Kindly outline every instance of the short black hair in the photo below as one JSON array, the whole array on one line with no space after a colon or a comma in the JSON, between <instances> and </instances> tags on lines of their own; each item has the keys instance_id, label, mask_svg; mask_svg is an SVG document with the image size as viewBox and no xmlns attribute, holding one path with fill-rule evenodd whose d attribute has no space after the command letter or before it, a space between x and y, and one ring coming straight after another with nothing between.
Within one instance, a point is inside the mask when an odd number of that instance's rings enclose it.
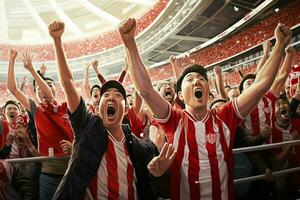
<instances>
[{"instance_id":1,"label":"short black hair","mask_svg":"<svg viewBox=\"0 0 300 200\"><path fill-rule=\"evenodd\" d=\"M240 93L242 93L244 89L243 86L244 82L249 79L254 79L255 81L256 75L257 74L248 73L250 74L245 75L239 85L239 89Z\"/></svg>"},{"instance_id":2,"label":"short black hair","mask_svg":"<svg viewBox=\"0 0 300 200\"><path fill-rule=\"evenodd\" d=\"M176 86L176 92L177 94L180 90L181 91L182 82L185 76L190 73L195 72L200 74L204 77L207 82L208 80L208 78L206 70L202 65L194 64L190 65L182 72L182 73L177 81Z\"/></svg>"},{"instance_id":3,"label":"short black hair","mask_svg":"<svg viewBox=\"0 0 300 200\"><path fill-rule=\"evenodd\" d=\"M99 88L97 89L101 90L101 88L98 84L94 84L96 85L93 85L90 91L90 95L92 95L92 92L94 88Z\"/></svg>"},{"instance_id":4,"label":"short black hair","mask_svg":"<svg viewBox=\"0 0 300 200\"><path fill-rule=\"evenodd\" d=\"M9 101L6 101L3 107L4 112L5 112L6 107L11 104L15 105L15 107L16 105L18 109L20 109L18 103L16 101L12 100L7 100Z\"/></svg>"},{"instance_id":5,"label":"short black hair","mask_svg":"<svg viewBox=\"0 0 300 200\"><path fill-rule=\"evenodd\" d=\"M219 98L220 99L216 99L211 102L209 106L209 109L212 109L213 105L217 103L222 102L227 103L227 100Z\"/></svg>"}]
</instances>

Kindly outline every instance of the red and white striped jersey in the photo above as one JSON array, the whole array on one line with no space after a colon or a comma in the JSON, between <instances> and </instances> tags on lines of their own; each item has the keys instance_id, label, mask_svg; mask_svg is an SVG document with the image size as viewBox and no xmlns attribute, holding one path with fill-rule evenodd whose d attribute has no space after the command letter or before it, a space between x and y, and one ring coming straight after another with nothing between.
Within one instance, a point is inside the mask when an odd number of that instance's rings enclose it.
<instances>
[{"instance_id":1,"label":"red and white striped jersey","mask_svg":"<svg viewBox=\"0 0 300 200\"><path fill-rule=\"evenodd\" d=\"M256 136L260 134L261 130L265 128L267 124L270 127L272 127L274 119L273 112L274 114L275 106L275 102L276 102L278 98L270 91L268 91L259 102L258 104L249 115L246 116L244 120L244 126L249 132L252 136Z\"/></svg>"},{"instance_id":2,"label":"red and white striped jersey","mask_svg":"<svg viewBox=\"0 0 300 200\"><path fill-rule=\"evenodd\" d=\"M233 158L232 154L233 142L235 130L241 119L239 112L236 105L236 100L229 102L222 106L216 110L208 110L206 116L202 121L198 121L188 111L175 109L169 105L169 116L165 119L156 119L167 135L168 139L173 145L177 152L176 157L171 167L171 199L233 199Z\"/></svg>"},{"instance_id":3,"label":"red and white striped jersey","mask_svg":"<svg viewBox=\"0 0 300 200\"><path fill-rule=\"evenodd\" d=\"M287 129L284 129L280 127L275 123L274 127L272 129L272 143L278 143L282 142L291 141L292 139L292 133L296 132L296 133L300 134L300 119L299 119L295 118L297 119L292 119L290 125ZM282 152L282 148L277 148L279 149L274 149L273 152L274 154L278 154ZM299 148L300 147L298 144L297 148Z\"/></svg>"},{"instance_id":4,"label":"red and white striped jersey","mask_svg":"<svg viewBox=\"0 0 300 200\"><path fill-rule=\"evenodd\" d=\"M108 136L108 147L102 159L96 176L92 180L89 185L84 199L102 200L103 199L137 199L137 194L136 183L137 181L134 168L128 153L124 137L121 142L116 141L110 133Z\"/></svg>"}]
</instances>

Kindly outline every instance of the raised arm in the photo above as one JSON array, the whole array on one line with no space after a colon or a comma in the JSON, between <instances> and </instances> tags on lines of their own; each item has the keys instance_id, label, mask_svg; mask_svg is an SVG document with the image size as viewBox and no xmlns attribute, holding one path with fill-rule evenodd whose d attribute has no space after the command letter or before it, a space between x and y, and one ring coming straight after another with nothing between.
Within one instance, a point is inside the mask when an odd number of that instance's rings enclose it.
<instances>
[{"instance_id":1,"label":"raised arm","mask_svg":"<svg viewBox=\"0 0 300 200\"><path fill-rule=\"evenodd\" d=\"M77 90L74 81L71 70L66 60L62 42L61 37L64 31L64 23L58 21L54 21L54 22L50 24L48 28L50 36L53 38L55 47L56 55L57 68L58 76L64 90L64 92L66 96L68 107L71 113L75 111L78 106L80 102L80 95Z\"/></svg>"},{"instance_id":2,"label":"raised arm","mask_svg":"<svg viewBox=\"0 0 300 200\"><path fill-rule=\"evenodd\" d=\"M263 48L263 55L256 68L256 73L258 73L262 67L266 62L268 58L270 51L270 47L271 49L272 44L271 42L267 40L268 41L266 41L262 44Z\"/></svg>"},{"instance_id":3,"label":"raised arm","mask_svg":"<svg viewBox=\"0 0 300 200\"><path fill-rule=\"evenodd\" d=\"M10 92L17 98L20 103L24 105L24 107L28 110L30 110L30 104L29 100L17 87L14 70L14 66L16 58L18 54L18 52L14 50L11 49L10 52L10 57L8 70L7 79L7 87Z\"/></svg>"},{"instance_id":4,"label":"raised arm","mask_svg":"<svg viewBox=\"0 0 300 200\"><path fill-rule=\"evenodd\" d=\"M93 68L96 74L98 79L102 85L106 82L106 80L102 74L100 72L98 68L98 61L96 60L95 59L92 63Z\"/></svg>"},{"instance_id":5,"label":"raised arm","mask_svg":"<svg viewBox=\"0 0 300 200\"><path fill-rule=\"evenodd\" d=\"M146 68L141 59L135 42L134 35L136 27L136 23L135 19L131 18L123 22L119 27L119 32L125 46L128 59L129 63L129 69L131 77L136 89L147 104L150 109L155 116L159 118L166 118L168 114L168 103L161 97L157 91L153 88L151 80L147 72Z\"/></svg>"},{"instance_id":6,"label":"raised arm","mask_svg":"<svg viewBox=\"0 0 300 200\"><path fill-rule=\"evenodd\" d=\"M253 84L253 85L243 92L237 99L237 105L240 113L242 117L244 117L249 114L263 96L270 88L275 78L279 68L281 58L283 54L285 48L288 44L291 38L292 33L289 27L279 23L275 30L276 43L272 54L261 70L260 69Z\"/></svg>"},{"instance_id":7,"label":"raised arm","mask_svg":"<svg viewBox=\"0 0 300 200\"><path fill-rule=\"evenodd\" d=\"M32 57L28 52L24 54L23 53L23 58L22 58L24 66L31 74L36 82L36 83L42 91L47 99L50 100L54 100L54 97L52 92L50 88L46 82L42 78L35 70L32 64Z\"/></svg>"},{"instance_id":8,"label":"raised arm","mask_svg":"<svg viewBox=\"0 0 300 200\"><path fill-rule=\"evenodd\" d=\"M125 64L124 68L123 68L118 80L120 83L124 83L123 82L127 73L128 67L128 60L126 55L125 57Z\"/></svg>"},{"instance_id":9,"label":"raised arm","mask_svg":"<svg viewBox=\"0 0 300 200\"><path fill-rule=\"evenodd\" d=\"M291 70L292 59L296 52L295 48L291 46L289 46L286 50L286 55L283 63L279 72L279 74L276 78L270 90L271 91L277 96L279 96L281 91L284 90L285 82L286 81Z\"/></svg>"},{"instance_id":10,"label":"raised arm","mask_svg":"<svg viewBox=\"0 0 300 200\"><path fill-rule=\"evenodd\" d=\"M226 99L228 99L227 93L226 93L223 80L222 73L220 66L216 66L214 69L215 77L216 77L216 81L217 91L219 91L219 93L221 97L221 98Z\"/></svg>"},{"instance_id":11,"label":"raised arm","mask_svg":"<svg viewBox=\"0 0 300 200\"><path fill-rule=\"evenodd\" d=\"M85 73L84 87L85 91L86 99L89 100L91 99L90 90L89 75L89 71L90 63L88 63L86 64Z\"/></svg>"},{"instance_id":12,"label":"raised arm","mask_svg":"<svg viewBox=\"0 0 300 200\"><path fill-rule=\"evenodd\" d=\"M170 61L174 75L176 79L177 81L179 77L179 74L177 70L178 68L177 58L173 55L170 56Z\"/></svg>"}]
</instances>

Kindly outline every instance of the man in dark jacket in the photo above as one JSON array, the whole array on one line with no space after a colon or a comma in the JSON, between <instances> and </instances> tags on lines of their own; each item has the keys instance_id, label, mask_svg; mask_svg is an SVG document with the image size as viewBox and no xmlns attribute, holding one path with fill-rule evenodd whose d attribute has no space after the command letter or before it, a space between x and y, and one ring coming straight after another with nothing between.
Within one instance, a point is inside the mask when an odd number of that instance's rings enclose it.
<instances>
[{"instance_id":1,"label":"man in dark jacket","mask_svg":"<svg viewBox=\"0 0 300 200\"><path fill-rule=\"evenodd\" d=\"M68 169L61 182L53 198L54 199L89 199L154 199L160 196L166 197L160 193L156 193L151 188L156 185L153 181L158 180L151 176L147 168L148 163L158 152L154 144L149 142L144 142L132 135L128 127L121 125L124 116L128 110L126 103L126 93L124 88L118 81L107 81L102 87L100 93L100 102L99 107L100 113L96 115L89 113L75 86L71 71L66 61L62 44L61 36L64 31L64 24L56 21L49 25L49 34L54 40L57 58L57 65L58 75L66 96L70 117L75 135L73 150Z\"/></svg>"},{"instance_id":2,"label":"man in dark jacket","mask_svg":"<svg viewBox=\"0 0 300 200\"><path fill-rule=\"evenodd\" d=\"M37 199L36 192L33 187L32 182L31 184L30 179L25 176L19 168L6 162L5 161L0 159L0 199L28 200L32 200Z\"/></svg>"}]
</instances>

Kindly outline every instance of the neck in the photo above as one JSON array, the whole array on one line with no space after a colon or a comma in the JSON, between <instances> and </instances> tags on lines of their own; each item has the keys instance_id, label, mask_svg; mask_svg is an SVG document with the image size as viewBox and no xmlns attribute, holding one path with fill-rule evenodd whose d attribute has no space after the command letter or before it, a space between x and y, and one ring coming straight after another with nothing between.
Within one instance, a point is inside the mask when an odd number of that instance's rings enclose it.
<instances>
[{"instance_id":1,"label":"neck","mask_svg":"<svg viewBox=\"0 0 300 200\"><path fill-rule=\"evenodd\" d=\"M187 105L186 110L195 117L197 121L199 121L203 120L207 113L208 112L206 106L202 106L198 108L193 108Z\"/></svg>"},{"instance_id":2,"label":"neck","mask_svg":"<svg viewBox=\"0 0 300 200\"><path fill-rule=\"evenodd\" d=\"M106 129L110 132L110 133L115 139L115 140L119 142L123 139L124 135L123 131L121 126L117 126L119 127L110 127Z\"/></svg>"}]
</instances>

